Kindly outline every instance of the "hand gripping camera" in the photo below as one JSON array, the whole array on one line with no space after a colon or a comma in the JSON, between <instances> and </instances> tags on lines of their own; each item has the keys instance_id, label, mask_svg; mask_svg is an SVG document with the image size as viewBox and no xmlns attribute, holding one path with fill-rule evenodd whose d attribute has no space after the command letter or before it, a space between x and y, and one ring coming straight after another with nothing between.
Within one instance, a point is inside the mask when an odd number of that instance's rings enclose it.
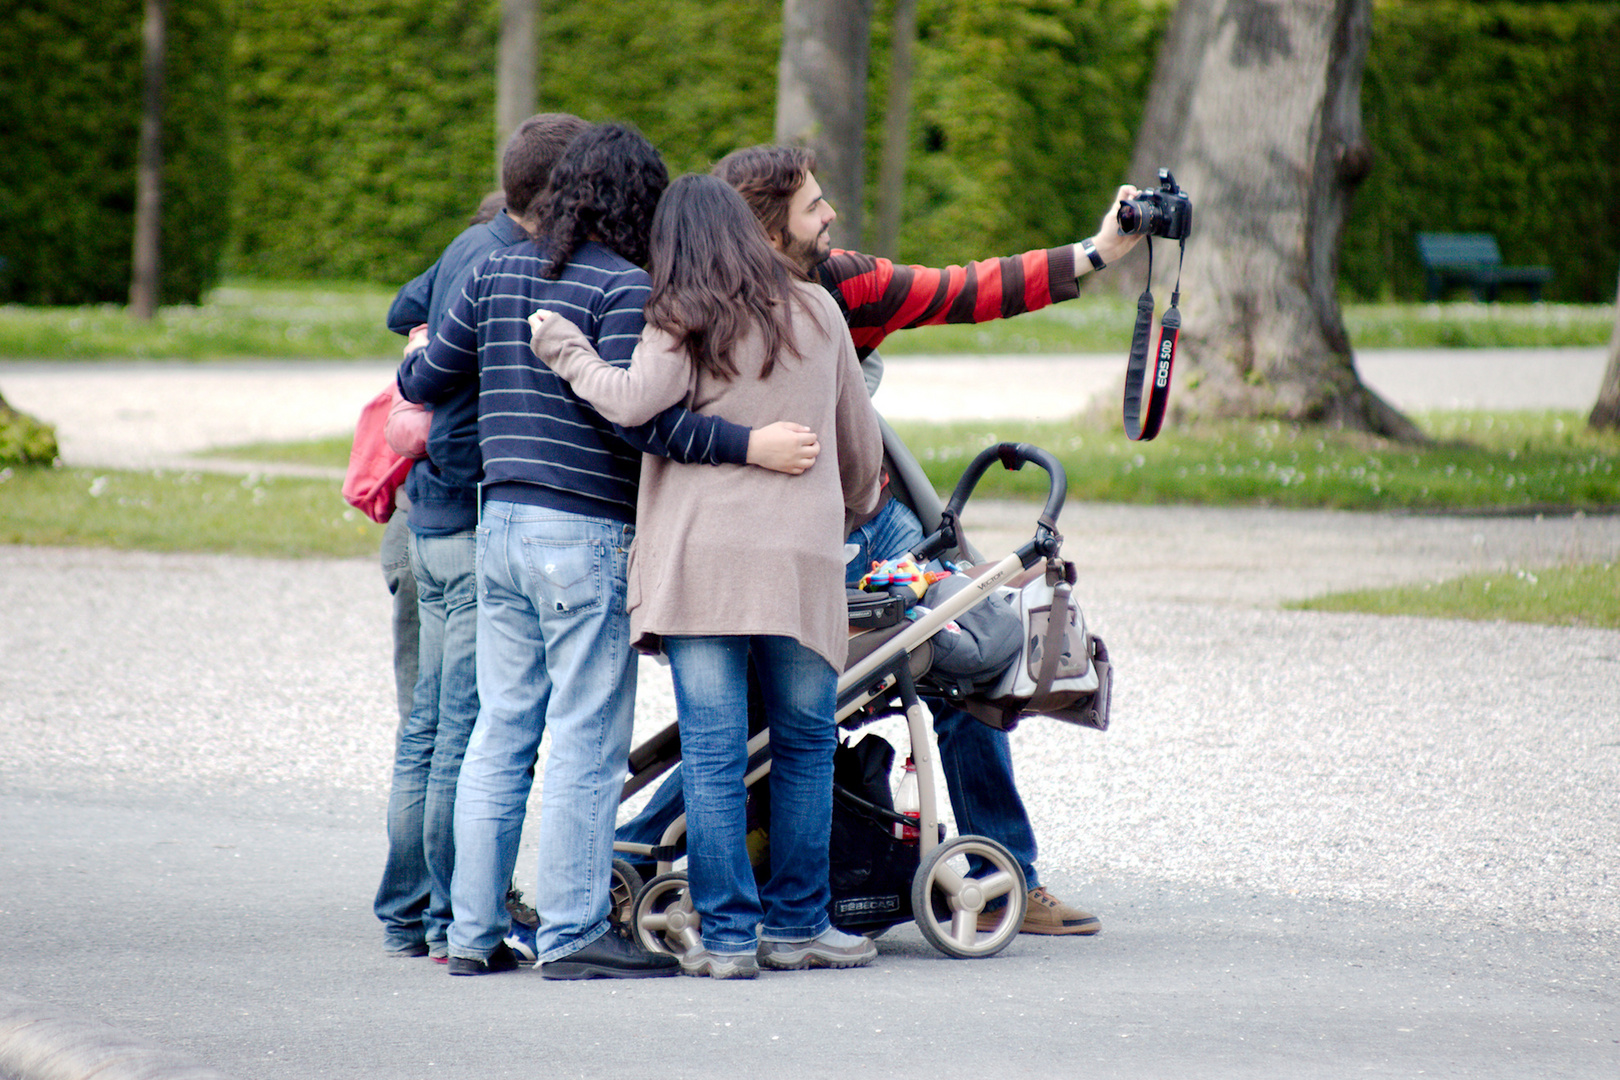
<instances>
[{"instance_id":1,"label":"hand gripping camera","mask_svg":"<svg viewBox=\"0 0 1620 1080\"><path fill-rule=\"evenodd\" d=\"M1192 218L1191 198L1179 187L1168 168L1160 168L1158 172L1160 183L1159 190L1140 193L1135 199L1121 200L1116 216L1119 229L1124 234L1146 233L1148 237L1160 237L1172 240L1182 240L1190 233Z\"/></svg>"},{"instance_id":2,"label":"hand gripping camera","mask_svg":"<svg viewBox=\"0 0 1620 1080\"><path fill-rule=\"evenodd\" d=\"M1149 349L1154 308L1152 292L1152 237L1179 241L1184 259L1186 239L1191 230L1192 210L1190 198L1177 184L1168 168L1159 168L1159 190L1140 193L1135 199L1121 200L1116 216L1119 229L1124 234L1145 233L1149 286L1138 299L1138 315L1127 367L1124 406L1125 435L1133 441L1152 440L1160 430L1168 400L1175 348L1181 326L1179 309L1180 269L1169 307L1162 318L1159 347L1150 358Z\"/></svg>"}]
</instances>

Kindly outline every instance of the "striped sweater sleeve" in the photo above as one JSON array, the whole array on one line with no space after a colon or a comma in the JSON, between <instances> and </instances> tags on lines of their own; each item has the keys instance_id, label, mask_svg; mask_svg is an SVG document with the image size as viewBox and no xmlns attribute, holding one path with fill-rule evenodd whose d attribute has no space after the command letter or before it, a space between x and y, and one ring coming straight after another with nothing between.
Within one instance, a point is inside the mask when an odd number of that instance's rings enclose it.
<instances>
[{"instance_id":1,"label":"striped sweater sleeve","mask_svg":"<svg viewBox=\"0 0 1620 1080\"><path fill-rule=\"evenodd\" d=\"M858 354L864 358L895 330L948 323L979 323L1029 312L1076 296L1079 292L1075 278L1072 247L1067 246L940 268L905 265L862 253L838 250L816 269L818 279L834 296L845 313Z\"/></svg>"}]
</instances>

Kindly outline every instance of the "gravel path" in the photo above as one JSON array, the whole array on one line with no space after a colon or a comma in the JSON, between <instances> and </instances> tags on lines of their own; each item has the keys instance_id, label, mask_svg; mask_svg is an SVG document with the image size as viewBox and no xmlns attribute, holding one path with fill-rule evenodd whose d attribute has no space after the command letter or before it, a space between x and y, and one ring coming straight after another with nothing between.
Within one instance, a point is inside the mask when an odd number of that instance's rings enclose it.
<instances>
[{"instance_id":1,"label":"gravel path","mask_svg":"<svg viewBox=\"0 0 1620 1080\"><path fill-rule=\"evenodd\" d=\"M1079 505L1065 508L1066 553L1080 563L1082 603L1115 652L1121 676L1114 731L1102 736L1041 722L1018 733L1019 770L1040 822L1047 863L1075 870L1148 869L1194 880L1252 879L1269 889L1414 901L1410 874L1451 882L1435 896L1487 896L1493 909L1531 903L1620 930L1616 883L1598 869L1620 853L1616 827L1590 835L1589 822L1614 819L1620 716L1620 636L1612 632L1288 613L1276 605L1329 591L1441 579L1463 573L1620 558L1620 517L1460 518L1218 508ZM388 753L386 615L376 569L365 561L292 561L0 548L1 776L47 786L69 773L92 785L175 783L211 790L244 782L315 786L375 799L385 792ZM74 463L172 465L211 445L317 436L341 429L388 375L388 364L3 365L0 380L11 400L62 425L64 456ZM1601 372L1601 350L1370 353L1360 366L1405 408L1460 400L1463 387L1512 396L1536 385L1545 404L1574 401ZM1118 365L1101 357L955 359L894 358L879 403L896 416L951 412L922 391L947 389L956 415L1002 415L1030 400L1030 380L1071 387L1063 412L1104 387ZM1022 503L976 501L965 523L980 549L999 556L1029 536L1035 514ZM643 664L642 730L667 723L673 711L664 669ZM1553 902L1541 882L1548 859L1565 859L1574 876ZM974 396L958 384L989 367L1017 376ZM1413 815L1440 829L1456 824L1459 844L1437 845ZM1189 844L1189 822L1220 827ZM1546 828L1507 830L1512 819Z\"/></svg>"}]
</instances>

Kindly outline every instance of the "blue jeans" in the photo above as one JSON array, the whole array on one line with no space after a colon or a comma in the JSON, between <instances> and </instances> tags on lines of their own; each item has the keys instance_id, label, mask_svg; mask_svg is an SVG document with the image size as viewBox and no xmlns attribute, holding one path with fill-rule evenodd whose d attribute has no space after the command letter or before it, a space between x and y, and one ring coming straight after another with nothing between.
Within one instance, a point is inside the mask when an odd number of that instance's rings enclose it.
<instances>
[{"instance_id":1,"label":"blue jeans","mask_svg":"<svg viewBox=\"0 0 1620 1080\"><path fill-rule=\"evenodd\" d=\"M415 582L411 571L407 527L408 503L402 500L384 528L379 554L383 577L391 598L392 651L398 722L396 733L396 770L400 744L409 725L415 684L418 676L418 646L419 628ZM373 907L385 928L385 947L392 952L413 948L425 942L421 918L429 902L429 889L424 866L394 866L385 866L384 879ZM391 848L389 855L390 865L395 857Z\"/></svg>"},{"instance_id":2,"label":"blue jeans","mask_svg":"<svg viewBox=\"0 0 1620 1080\"><path fill-rule=\"evenodd\" d=\"M393 780L388 807L389 854L374 904L390 950L425 941L433 955L444 955L451 914L451 880L455 857L453 818L457 784L464 752L478 713L475 661L477 606L474 535L471 531L443 537L410 535L409 549L419 607L419 674L412 712L397 744Z\"/></svg>"},{"instance_id":3,"label":"blue jeans","mask_svg":"<svg viewBox=\"0 0 1620 1080\"><path fill-rule=\"evenodd\" d=\"M1033 830L1015 783L1008 733L991 727L941 700L925 698L934 720L940 762L959 833L983 836L1001 843L1019 863L1030 890L1040 884L1034 865L1038 852ZM977 875L988 867L982 860L969 856L970 873Z\"/></svg>"},{"instance_id":4,"label":"blue jeans","mask_svg":"<svg viewBox=\"0 0 1620 1080\"><path fill-rule=\"evenodd\" d=\"M1037 845L1029 819L1015 784L1008 736L940 700L924 699L933 715L941 765L959 833L981 835L1002 843L1017 860L1031 889L1040 884L1035 867ZM641 811L617 830L615 839L629 843L658 845L666 829L683 811L683 770L679 764L661 782ZM975 864L970 871L976 874L983 868Z\"/></svg>"},{"instance_id":5,"label":"blue jeans","mask_svg":"<svg viewBox=\"0 0 1620 1080\"><path fill-rule=\"evenodd\" d=\"M895 558L911 552L924 537L921 524L911 510L898 500L890 497L873 519L858 528L848 536L846 543L856 545L859 551L846 562L846 586L853 588L870 569L873 562Z\"/></svg>"},{"instance_id":6,"label":"blue jeans","mask_svg":"<svg viewBox=\"0 0 1620 1080\"><path fill-rule=\"evenodd\" d=\"M623 783L633 724L636 675L625 604L627 552L635 530L628 524L521 504L487 501L477 533L478 584L477 675L480 710L461 770L455 810L456 859L452 887L454 918L449 935L449 955L485 959L508 932L509 920L504 900L513 873L541 735L551 731L538 835L538 876L532 900L541 920L536 949L542 963L583 948L608 930L614 814Z\"/></svg>"},{"instance_id":7,"label":"blue jeans","mask_svg":"<svg viewBox=\"0 0 1620 1080\"><path fill-rule=\"evenodd\" d=\"M757 947L756 926L766 940L802 940L821 934L829 925L828 845L830 831L837 672L819 655L790 638L773 636L666 637L663 645L670 660L681 736L687 824L688 876L693 904L700 915L703 946L715 953L751 952ZM769 877L762 891L757 889L746 846L747 674L752 655L771 734Z\"/></svg>"}]
</instances>

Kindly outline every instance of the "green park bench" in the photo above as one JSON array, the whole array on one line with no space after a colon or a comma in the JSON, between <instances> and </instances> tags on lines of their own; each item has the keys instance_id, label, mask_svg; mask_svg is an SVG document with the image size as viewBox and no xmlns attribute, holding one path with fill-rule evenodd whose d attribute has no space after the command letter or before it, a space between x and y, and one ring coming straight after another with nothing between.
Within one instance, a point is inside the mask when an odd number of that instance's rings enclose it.
<instances>
[{"instance_id":1,"label":"green park bench","mask_svg":"<svg viewBox=\"0 0 1620 1080\"><path fill-rule=\"evenodd\" d=\"M1425 270L1428 301L1440 300L1448 284L1465 284L1471 289L1476 300L1494 303L1502 285L1527 287L1532 301L1541 300L1541 287L1553 277L1552 268L1544 266L1504 266L1496 238L1487 233L1418 233L1416 239L1419 255Z\"/></svg>"}]
</instances>

